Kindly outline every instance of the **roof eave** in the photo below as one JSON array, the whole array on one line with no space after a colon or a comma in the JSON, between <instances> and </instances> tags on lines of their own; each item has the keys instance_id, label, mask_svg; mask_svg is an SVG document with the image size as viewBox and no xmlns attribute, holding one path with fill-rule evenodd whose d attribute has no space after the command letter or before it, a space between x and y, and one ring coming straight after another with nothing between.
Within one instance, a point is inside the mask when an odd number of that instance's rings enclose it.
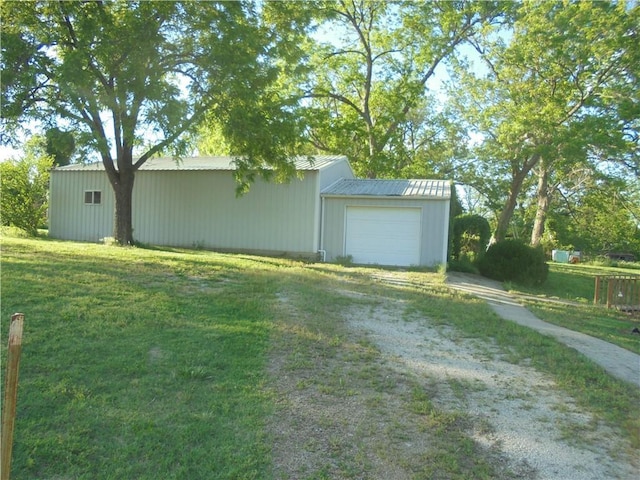
<instances>
[{"instance_id":1,"label":"roof eave","mask_svg":"<svg viewBox=\"0 0 640 480\"><path fill-rule=\"evenodd\" d=\"M321 193L321 197L342 198L349 198L372 199L391 199L422 200L450 200L451 196L415 195L392 195L352 194L344 193L340 194L336 193L332 193Z\"/></svg>"}]
</instances>

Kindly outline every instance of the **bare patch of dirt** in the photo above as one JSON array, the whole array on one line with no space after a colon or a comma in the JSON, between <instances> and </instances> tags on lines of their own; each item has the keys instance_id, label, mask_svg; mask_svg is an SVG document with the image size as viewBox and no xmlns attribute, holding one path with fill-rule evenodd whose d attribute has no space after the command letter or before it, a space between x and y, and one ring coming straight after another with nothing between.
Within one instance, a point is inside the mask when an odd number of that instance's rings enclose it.
<instances>
[{"instance_id":1,"label":"bare patch of dirt","mask_svg":"<svg viewBox=\"0 0 640 480\"><path fill-rule=\"evenodd\" d=\"M273 452L276 479L401 479L419 478L574 479L587 480L636 478L633 466L619 453L626 450L616 435L577 407L573 399L559 392L551 379L529 367L510 363L490 344L459 337L456 330L430 324L429 319L404 316L404 304L401 300L372 298L357 293L357 301L338 318L311 319L297 305L296 299L280 294L281 334L272 354L270 372L278 404L269 429L274 439ZM338 325L329 335L311 322L324 321Z\"/></svg>"},{"instance_id":2,"label":"bare patch of dirt","mask_svg":"<svg viewBox=\"0 0 640 480\"><path fill-rule=\"evenodd\" d=\"M270 371L278 400L271 428L274 440L275 477L283 479L324 478L354 478L407 479L411 477L390 459L389 443L411 448L412 427L407 425L407 431L400 427L397 415L389 415L389 411L400 411L401 399L408 387L403 375L389 370L386 374L376 358L377 352L354 338L330 338L299 321L305 315L294 310L288 298L281 295L280 300L292 316L288 322L282 324L282 340L273 353ZM362 362L368 357L367 368L359 371L351 364ZM415 444L417 451L423 451L428 446Z\"/></svg>"}]
</instances>

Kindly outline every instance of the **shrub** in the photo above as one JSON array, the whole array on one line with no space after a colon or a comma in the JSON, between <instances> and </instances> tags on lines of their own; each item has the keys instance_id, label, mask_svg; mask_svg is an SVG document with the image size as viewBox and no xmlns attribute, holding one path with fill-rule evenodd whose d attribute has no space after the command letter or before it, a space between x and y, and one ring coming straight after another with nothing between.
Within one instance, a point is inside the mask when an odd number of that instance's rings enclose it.
<instances>
[{"instance_id":1,"label":"shrub","mask_svg":"<svg viewBox=\"0 0 640 480\"><path fill-rule=\"evenodd\" d=\"M534 248L516 240L505 240L490 246L486 253L478 262L479 271L484 276L501 281L510 281L526 285L544 284L548 274L548 267L542 248Z\"/></svg>"},{"instance_id":2,"label":"shrub","mask_svg":"<svg viewBox=\"0 0 640 480\"><path fill-rule=\"evenodd\" d=\"M351 255L347 255L345 256L337 256L335 259L335 263L336 263L343 266L353 266L353 256Z\"/></svg>"},{"instance_id":3,"label":"shrub","mask_svg":"<svg viewBox=\"0 0 640 480\"><path fill-rule=\"evenodd\" d=\"M455 260L462 260L465 256L470 260L477 260L483 255L490 237L491 232L489 223L485 218L479 215L469 214L455 216L453 225L452 258Z\"/></svg>"},{"instance_id":4,"label":"shrub","mask_svg":"<svg viewBox=\"0 0 640 480\"><path fill-rule=\"evenodd\" d=\"M13 226L6 226L2 225L4 226L0 226L0 236L4 236L14 238L28 238L32 236L23 229Z\"/></svg>"}]
</instances>

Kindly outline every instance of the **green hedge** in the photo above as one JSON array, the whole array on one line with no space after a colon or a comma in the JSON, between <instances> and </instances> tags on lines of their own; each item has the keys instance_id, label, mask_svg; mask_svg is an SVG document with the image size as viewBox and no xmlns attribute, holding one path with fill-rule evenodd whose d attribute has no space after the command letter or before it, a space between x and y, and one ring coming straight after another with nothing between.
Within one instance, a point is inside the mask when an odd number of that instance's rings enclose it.
<instances>
[{"instance_id":1,"label":"green hedge","mask_svg":"<svg viewBox=\"0 0 640 480\"><path fill-rule=\"evenodd\" d=\"M511 281L525 285L533 285L545 283L548 273L548 267L544 253L541 248L534 248L516 240L505 240L490 246L485 255L481 257L478 263L478 267L481 274L489 278L501 281Z\"/></svg>"},{"instance_id":2,"label":"green hedge","mask_svg":"<svg viewBox=\"0 0 640 480\"><path fill-rule=\"evenodd\" d=\"M459 261L465 258L472 261L477 260L482 257L489 241L491 233L490 226L487 220L483 216L472 214L464 214L455 216L453 226L452 259Z\"/></svg>"}]
</instances>

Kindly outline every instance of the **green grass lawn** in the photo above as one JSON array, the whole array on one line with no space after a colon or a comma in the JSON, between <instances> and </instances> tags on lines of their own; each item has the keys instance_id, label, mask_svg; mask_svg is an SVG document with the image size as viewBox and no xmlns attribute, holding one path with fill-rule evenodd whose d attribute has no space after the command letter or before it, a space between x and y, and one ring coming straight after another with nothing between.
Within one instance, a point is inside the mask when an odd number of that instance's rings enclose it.
<instances>
[{"instance_id":1,"label":"green grass lawn","mask_svg":"<svg viewBox=\"0 0 640 480\"><path fill-rule=\"evenodd\" d=\"M270 404L263 389L265 356L271 328L269 303L273 298L275 286L266 272L275 268L221 255L143 250L37 240L2 239L2 320L17 311L26 313L20 377L19 416L14 453L14 478L147 478L260 478L270 460L261 427ZM10 323L3 320L3 334ZM238 273L250 268L251 274Z\"/></svg>"},{"instance_id":2,"label":"green grass lawn","mask_svg":"<svg viewBox=\"0 0 640 480\"><path fill-rule=\"evenodd\" d=\"M307 264L290 260L172 249L140 249L47 240L2 237L1 296L2 338L6 339L11 313L22 312L25 316L12 479L59 478L90 479L272 479L272 440L266 426L277 404L266 365L273 347L290 352L291 368L303 369L328 358L338 365L349 363L353 378L390 388L372 366L376 351L347 343L341 311L360 299L339 293L345 289L374 299L393 296L407 302L408 308L438 323L450 325L466 336L496 342L516 362L525 361L550 374L583 406L621 431L638 448L640 397L637 391L614 379L570 349L532 331L498 318L484 303L450 292L439 273L411 272L408 285L387 285L371 280L376 269L347 268L328 264ZM446 478L469 478L481 467L484 478L492 478L491 467L468 446L474 444L462 427L443 426L432 419L443 417L429 408L429 426L437 442ZM353 394L338 375L328 371L321 385L339 401ZM403 415L416 415L415 398L408 397ZM281 305L295 301L297 314L285 315ZM348 466L351 460L336 450L339 462ZM311 471L308 478L330 478ZM3 343L1 349L3 366L7 348Z\"/></svg>"}]
</instances>

